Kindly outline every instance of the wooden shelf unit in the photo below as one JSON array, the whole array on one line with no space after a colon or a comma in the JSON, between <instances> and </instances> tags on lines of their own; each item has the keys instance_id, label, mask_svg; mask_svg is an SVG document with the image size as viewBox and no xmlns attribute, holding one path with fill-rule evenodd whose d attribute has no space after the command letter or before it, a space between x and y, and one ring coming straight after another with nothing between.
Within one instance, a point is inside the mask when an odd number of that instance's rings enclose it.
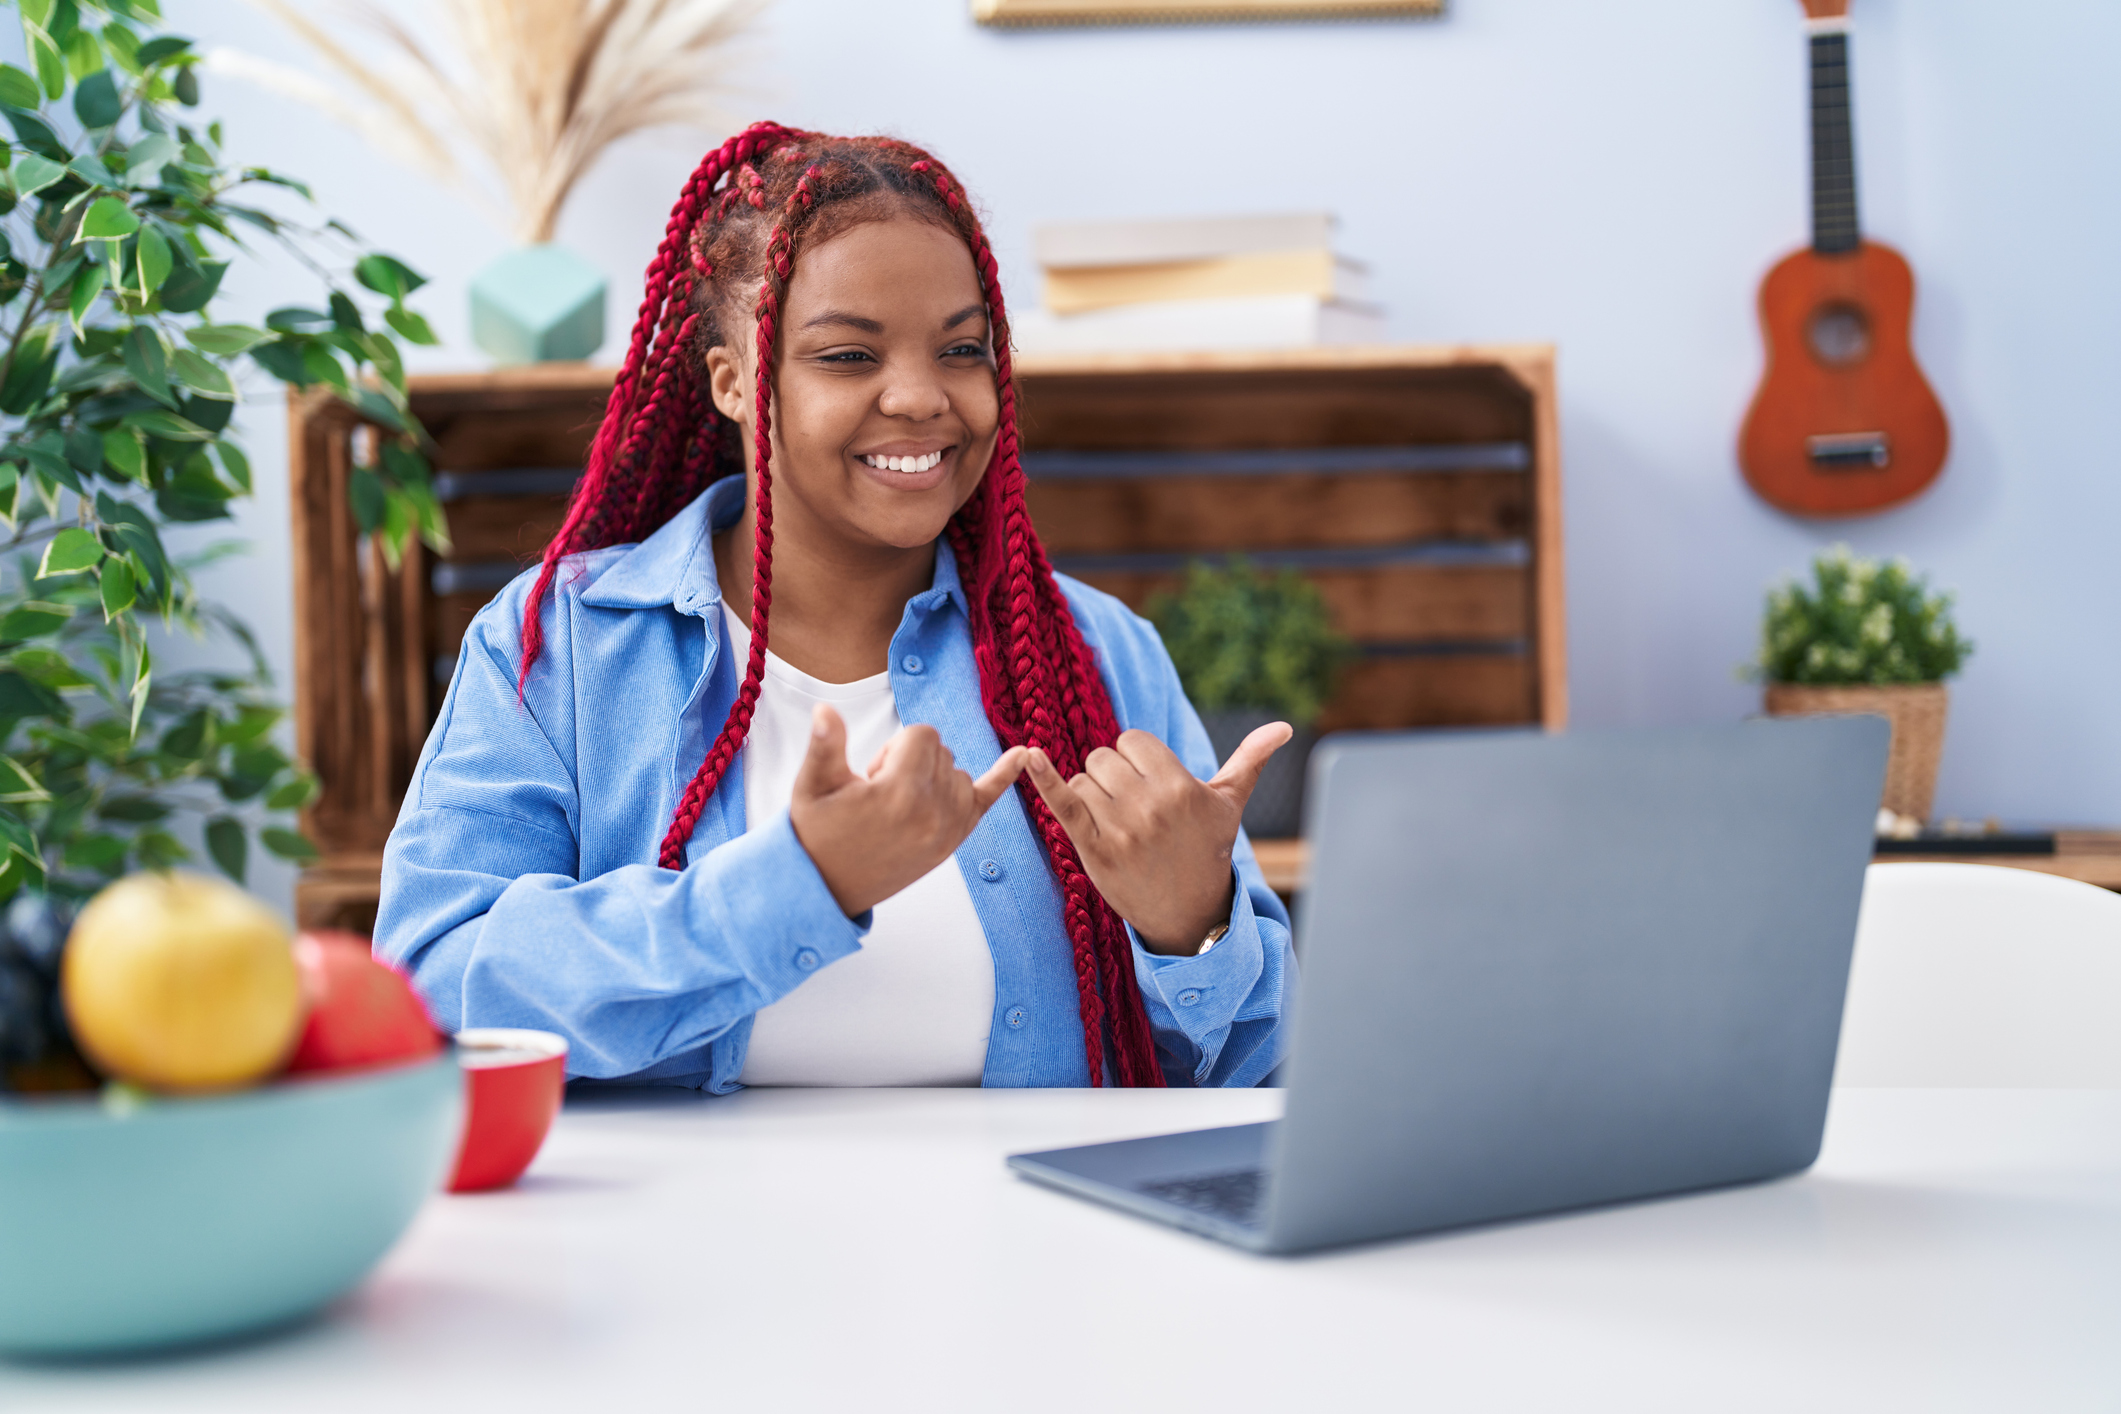
<instances>
[{"instance_id":1,"label":"wooden shelf unit","mask_svg":"<svg viewBox=\"0 0 2121 1414\"><path fill-rule=\"evenodd\" d=\"M1056 566L1143 609L1157 591L1177 587L1187 559L1243 553L1261 566L1292 565L1320 587L1338 627L1362 649L1319 723L1320 730L1538 722L1557 730L1568 716L1559 455L1551 347L1381 347L1197 354L1140 354L1026 358L1017 363L1031 512Z\"/></svg>"},{"instance_id":2,"label":"wooden shelf unit","mask_svg":"<svg viewBox=\"0 0 2121 1414\"><path fill-rule=\"evenodd\" d=\"M1176 585L1188 558L1244 552L1263 565L1292 565L1321 587L1337 623L1363 650L1328 707L1321 729L1536 723L1558 730L1567 715L1559 450L1551 347L1331 347L1283 351L1023 357L1016 362L1032 514L1057 566L1142 608L1157 590ZM297 888L303 926L371 926L381 853L471 616L540 550L556 527L610 389L612 370L564 365L411 379L411 406L436 439L435 465L455 544L446 557L416 549L394 570L356 530L345 493L365 432L349 409L315 392L291 399L298 745L324 785L303 823L325 854Z\"/></svg>"}]
</instances>

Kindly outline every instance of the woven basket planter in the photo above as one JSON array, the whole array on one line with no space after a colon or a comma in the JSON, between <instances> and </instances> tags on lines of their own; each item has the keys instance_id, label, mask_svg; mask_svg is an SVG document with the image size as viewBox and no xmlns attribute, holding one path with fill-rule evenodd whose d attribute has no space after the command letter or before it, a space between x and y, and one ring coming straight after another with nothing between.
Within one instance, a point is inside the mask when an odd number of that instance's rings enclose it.
<instances>
[{"instance_id":1,"label":"woven basket planter","mask_svg":"<svg viewBox=\"0 0 2121 1414\"><path fill-rule=\"evenodd\" d=\"M1946 725L1948 693L1943 683L1882 686L1822 686L1770 683L1765 687L1765 712L1777 716L1873 714L1886 717L1891 726L1891 741L1882 806L1917 822L1929 821Z\"/></svg>"}]
</instances>

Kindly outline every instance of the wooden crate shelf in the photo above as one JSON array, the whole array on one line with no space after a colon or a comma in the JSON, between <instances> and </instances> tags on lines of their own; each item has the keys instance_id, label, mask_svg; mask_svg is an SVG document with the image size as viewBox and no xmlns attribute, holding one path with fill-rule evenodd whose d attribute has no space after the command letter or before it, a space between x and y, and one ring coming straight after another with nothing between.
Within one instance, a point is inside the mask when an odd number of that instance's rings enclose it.
<instances>
[{"instance_id":1,"label":"wooden crate shelf","mask_svg":"<svg viewBox=\"0 0 2121 1414\"><path fill-rule=\"evenodd\" d=\"M1552 349L1542 346L1428 348L1394 346L1227 353L1049 356L1018 361L1030 509L1057 567L1144 610L1155 594L1177 587L1188 559L1243 554L1262 567L1293 566L1319 587L1338 628L1362 650L1319 723L1320 730L1532 723L1560 728L1567 714L1559 463Z\"/></svg>"},{"instance_id":2,"label":"wooden crate shelf","mask_svg":"<svg viewBox=\"0 0 2121 1414\"><path fill-rule=\"evenodd\" d=\"M1057 565L1139 607L1177 583L1189 557L1244 553L1263 565L1291 564L1320 587L1338 627L1362 647L1320 724L1323 729L1526 723L1559 728L1567 717L1559 467L1552 350L1543 346L1393 347L1229 353L1022 357L1017 363L1031 512ZM298 886L297 910L305 926L370 926L381 852L469 620L553 534L611 387L611 369L551 366L411 379L411 407L430 430L454 542L446 557L418 549L394 569L356 532L344 493L365 432L347 409L316 393L291 399L299 746L324 785L304 824L326 855Z\"/></svg>"}]
</instances>

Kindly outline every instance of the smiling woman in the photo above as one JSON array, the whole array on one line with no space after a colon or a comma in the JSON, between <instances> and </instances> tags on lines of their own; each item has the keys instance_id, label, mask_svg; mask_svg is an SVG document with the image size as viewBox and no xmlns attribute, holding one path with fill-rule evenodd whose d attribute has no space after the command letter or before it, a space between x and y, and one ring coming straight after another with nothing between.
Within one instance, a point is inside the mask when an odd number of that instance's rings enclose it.
<instances>
[{"instance_id":1,"label":"smiling woman","mask_svg":"<svg viewBox=\"0 0 2121 1414\"><path fill-rule=\"evenodd\" d=\"M834 138L759 124L709 156L682 193L654 263L630 351L563 527L543 557L474 622L387 851L376 947L408 968L448 1025L533 1027L567 1034L575 1075L733 1089L740 1084L1258 1084L1278 1058L1288 917L1262 880L1237 823L1261 764L1289 735L1281 723L1257 731L1220 771L1154 631L1110 597L1054 573L1025 512L1005 311L991 251L965 192L934 158L897 140Z\"/></svg>"}]
</instances>

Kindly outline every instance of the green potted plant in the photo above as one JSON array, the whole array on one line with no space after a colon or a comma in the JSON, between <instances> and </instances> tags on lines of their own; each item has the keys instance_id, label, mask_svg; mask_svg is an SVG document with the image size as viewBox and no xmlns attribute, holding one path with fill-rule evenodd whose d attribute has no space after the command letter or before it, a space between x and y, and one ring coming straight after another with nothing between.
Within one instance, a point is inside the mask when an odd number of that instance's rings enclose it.
<instances>
[{"instance_id":1,"label":"green potted plant","mask_svg":"<svg viewBox=\"0 0 2121 1414\"><path fill-rule=\"evenodd\" d=\"M1955 628L1950 594L1934 593L1903 558L1882 562L1855 557L1844 544L1815 556L1808 585L1791 578L1768 594L1759 656L1748 671L1765 685L1765 710L1772 715L1873 713L1887 718L1893 730L1882 808L1897 818L1880 824L1899 829L1918 827L1929 818L1945 730L1948 701L1944 680L1960 670L1974 647Z\"/></svg>"},{"instance_id":2,"label":"green potted plant","mask_svg":"<svg viewBox=\"0 0 2121 1414\"><path fill-rule=\"evenodd\" d=\"M1256 838L1283 838L1298 833L1307 760L1316 735L1312 731L1352 646L1334 631L1318 588L1289 568L1270 576L1259 573L1240 556L1220 567L1198 560L1189 565L1181 592L1153 598L1148 611L1172 657L1187 694L1201 715L1219 761L1224 761L1251 730L1279 719L1295 727L1296 737L1269 760L1244 814L1245 829Z\"/></svg>"},{"instance_id":3,"label":"green potted plant","mask_svg":"<svg viewBox=\"0 0 2121 1414\"><path fill-rule=\"evenodd\" d=\"M72 908L118 875L188 861L194 839L228 876L243 881L253 842L296 862L314 854L289 817L315 795L315 778L275 739L283 711L243 622L195 593L186 557L164 538L172 527L225 519L253 477L231 422L243 383L329 387L375 428L370 462L355 469L350 490L357 521L393 556L418 535L439 546L446 532L405 395L398 339L433 342L424 320L404 303L421 278L391 257L365 251L337 221L304 222L251 204L260 190L306 199L299 181L224 161L220 124L197 117L199 56L188 39L155 33L156 0L18 0L27 68L0 63L0 527L0 1092L87 1079L68 1055L52 988ZM210 309L226 274L261 241L288 249L318 275L322 308L276 309L258 326L216 321ZM176 673L153 666L149 628L232 639L245 667Z\"/></svg>"}]
</instances>

